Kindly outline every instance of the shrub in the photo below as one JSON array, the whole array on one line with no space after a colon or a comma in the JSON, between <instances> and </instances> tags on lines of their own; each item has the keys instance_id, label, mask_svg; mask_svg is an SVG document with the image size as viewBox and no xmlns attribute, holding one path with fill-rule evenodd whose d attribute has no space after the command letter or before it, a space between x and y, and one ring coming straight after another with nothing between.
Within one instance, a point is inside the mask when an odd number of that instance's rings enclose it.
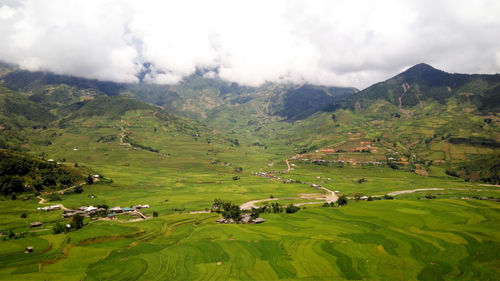
<instances>
[{"instance_id":1,"label":"shrub","mask_svg":"<svg viewBox=\"0 0 500 281\"><path fill-rule=\"evenodd\" d=\"M283 209L278 202L275 202L271 203L271 209L273 213L280 213L284 210Z\"/></svg>"},{"instance_id":2,"label":"shrub","mask_svg":"<svg viewBox=\"0 0 500 281\"><path fill-rule=\"evenodd\" d=\"M241 211L238 205L234 204L229 201L224 201L219 199L215 199L214 202L213 206L217 213L221 213L224 218L227 219L231 219L231 218L237 221L240 219L241 215Z\"/></svg>"},{"instance_id":3,"label":"shrub","mask_svg":"<svg viewBox=\"0 0 500 281\"><path fill-rule=\"evenodd\" d=\"M286 208L286 213L295 213L299 211L300 209L300 207L298 207L292 204L289 204Z\"/></svg>"},{"instance_id":4,"label":"shrub","mask_svg":"<svg viewBox=\"0 0 500 281\"><path fill-rule=\"evenodd\" d=\"M55 194L49 194L47 198L50 201L61 201L61 197L59 195Z\"/></svg>"},{"instance_id":5,"label":"shrub","mask_svg":"<svg viewBox=\"0 0 500 281\"><path fill-rule=\"evenodd\" d=\"M337 202L338 202L339 206L346 205L348 202L348 200L346 196L345 195L341 195L343 196L340 196Z\"/></svg>"},{"instance_id":6,"label":"shrub","mask_svg":"<svg viewBox=\"0 0 500 281\"><path fill-rule=\"evenodd\" d=\"M424 198L429 199L435 199L436 197L432 195L428 194L427 193L424 197Z\"/></svg>"},{"instance_id":7,"label":"shrub","mask_svg":"<svg viewBox=\"0 0 500 281\"><path fill-rule=\"evenodd\" d=\"M53 230L54 234L58 234L64 232L66 230L65 227L58 222L54 225L54 226Z\"/></svg>"},{"instance_id":8,"label":"shrub","mask_svg":"<svg viewBox=\"0 0 500 281\"><path fill-rule=\"evenodd\" d=\"M73 225L75 229L81 229L84 225L84 217L82 215L78 214L76 214L75 216L74 214L72 221L72 225Z\"/></svg>"}]
</instances>

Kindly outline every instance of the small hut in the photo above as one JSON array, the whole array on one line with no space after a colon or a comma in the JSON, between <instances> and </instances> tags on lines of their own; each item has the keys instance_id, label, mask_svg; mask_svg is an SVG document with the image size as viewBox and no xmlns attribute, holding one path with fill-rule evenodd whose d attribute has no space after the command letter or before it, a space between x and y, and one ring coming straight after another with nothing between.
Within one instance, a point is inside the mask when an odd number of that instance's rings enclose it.
<instances>
[{"instance_id":1,"label":"small hut","mask_svg":"<svg viewBox=\"0 0 500 281\"><path fill-rule=\"evenodd\" d=\"M263 223L265 220L262 218L257 218L252 221L256 224Z\"/></svg>"},{"instance_id":2,"label":"small hut","mask_svg":"<svg viewBox=\"0 0 500 281\"><path fill-rule=\"evenodd\" d=\"M246 224L250 222L251 218L252 217L248 214L244 214L240 220L241 223Z\"/></svg>"},{"instance_id":3,"label":"small hut","mask_svg":"<svg viewBox=\"0 0 500 281\"><path fill-rule=\"evenodd\" d=\"M43 223L42 223L38 221L39 222L36 222L30 223L29 227L31 228L43 226Z\"/></svg>"}]
</instances>

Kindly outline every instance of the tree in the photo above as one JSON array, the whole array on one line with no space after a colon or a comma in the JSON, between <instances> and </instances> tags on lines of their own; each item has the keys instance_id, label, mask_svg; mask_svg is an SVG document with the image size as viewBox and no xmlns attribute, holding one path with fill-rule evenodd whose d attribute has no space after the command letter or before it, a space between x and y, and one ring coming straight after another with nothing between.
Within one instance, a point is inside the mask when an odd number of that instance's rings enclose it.
<instances>
[{"instance_id":1,"label":"tree","mask_svg":"<svg viewBox=\"0 0 500 281\"><path fill-rule=\"evenodd\" d=\"M75 229L81 229L84 225L84 217L82 215L78 214L76 214L75 216L74 214L72 221L72 225L73 225Z\"/></svg>"},{"instance_id":2,"label":"tree","mask_svg":"<svg viewBox=\"0 0 500 281\"><path fill-rule=\"evenodd\" d=\"M63 232L65 231L65 227L58 222L54 225L54 226L53 230L54 234L58 234Z\"/></svg>"},{"instance_id":3,"label":"tree","mask_svg":"<svg viewBox=\"0 0 500 281\"><path fill-rule=\"evenodd\" d=\"M14 238L15 239L16 238L16 234L14 233L12 229L10 229L9 232L8 237L9 239L13 239Z\"/></svg>"},{"instance_id":4,"label":"tree","mask_svg":"<svg viewBox=\"0 0 500 281\"><path fill-rule=\"evenodd\" d=\"M83 192L83 187L80 185L79 185L75 187L74 191L75 193L80 194Z\"/></svg>"},{"instance_id":5,"label":"tree","mask_svg":"<svg viewBox=\"0 0 500 281\"><path fill-rule=\"evenodd\" d=\"M88 175L87 180L87 184L90 185L94 183L93 177L90 175Z\"/></svg>"},{"instance_id":6,"label":"tree","mask_svg":"<svg viewBox=\"0 0 500 281\"><path fill-rule=\"evenodd\" d=\"M254 219L258 218L261 212L262 211L264 211L263 207L262 210L260 208L252 208L251 211L250 215L252 219Z\"/></svg>"},{"instance_id":7,"label":"tree","mask_svg":"<svg viewBox=\"0 0 500 281\"><path fill-rule=\"evenodd\" d=\"M347 197L345 195L341 195L343 196L340 196L337 202L338 202L339 206L346 205L348 201Z\"/></svg>"},{"instance_id":8,"label":"tree","mask_svg":"<svg viewBox=\"0 0 500 281\"><path fill-rule=\"evenodd\" d=\"M291 204L287 205L286 209L286 213L290 214L291 213L295 213L299 211L300 209L301 208L290 203Z\"/></svg>"},{"instance_id":9,"label":"tree","mask_svg":"<svg viewBox=\"0 0 500 281\"><path fill-rule=\"evenodd\" d=\"M0 188L2 195L6 196L13 193L21 193L25 190L22 178L17 176L4 176L0 178Z\"/></svg>"},{"instance_id":10,"label":"tree","mask_svg":"<svg viewBox=\"0 0 500 281\"><path fill-rule=\"evenodd\" d=\"M220 199L215 199L213 204L213 208L217 213L221 213L224 218L227 219L231 219L231 218L238 221L241 217L241 211L238 205L234 204L229 201L224 201Z\"/></svg>"},{"instance_id":11,"label":"tree","mask_svg":"<svg viewBox=\"0 0 500 281\"><path fill-rule=\"evenodd\" d=\"M272 202L271 204L272 212L275 213L280 213L284 210L283 209L278 202Z\"/></svg>"},{"instance_id":12,"label":"tree","mask_svg":"<svg viewBox=\"0 0 500 281\"><path fill-rule=\"evenodd\" d=\"M102 208L108 210L109 208L110 207L106 204L99 204L98 203L97 208Z\"/></svg>"}]
</instances>

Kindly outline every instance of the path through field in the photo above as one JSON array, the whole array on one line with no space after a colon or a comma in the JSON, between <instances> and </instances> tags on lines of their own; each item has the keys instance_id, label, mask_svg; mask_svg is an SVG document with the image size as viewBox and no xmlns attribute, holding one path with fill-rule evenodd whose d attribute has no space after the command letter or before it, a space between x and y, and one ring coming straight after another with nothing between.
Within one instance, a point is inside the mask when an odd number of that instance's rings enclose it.
<instances>
[{"instance_id":1,"label":"path through field","mask_svg":"<svg viewBox=\"0 0 500 281\"><path fill-rule=\"evenodd\" d=\"M421 191L431 191L444 190L444 188L420 188L422 189L405 190L400 191L396 191L389 193L388 194L388 195L393 196L398 196L396 195L411 193Z\"/></svg>"},{"instance_id":2,"label":"path through field","mask_svg":"<svg viewBox=\"0 0 500 281\"><path fill-rule=\"evenodd\" d=\"M313 198L308 198L306 199L311 199L322 200L324 201L310 202L305 202L293 204L295 206L300 206L310 204L317 204L325 202L329 203L338 201L338 196L332 191L324 187L319 188L325 190L328 194L329 195ZM253 208L257 208L259 207L254 204L261 202L271 201L282 200L293 200L304 199L306 198L293 197L286 197L282 198L271 198L252 200L242 204L240 207L241 210L249 210Z\"/></svg>"}]
</instances>

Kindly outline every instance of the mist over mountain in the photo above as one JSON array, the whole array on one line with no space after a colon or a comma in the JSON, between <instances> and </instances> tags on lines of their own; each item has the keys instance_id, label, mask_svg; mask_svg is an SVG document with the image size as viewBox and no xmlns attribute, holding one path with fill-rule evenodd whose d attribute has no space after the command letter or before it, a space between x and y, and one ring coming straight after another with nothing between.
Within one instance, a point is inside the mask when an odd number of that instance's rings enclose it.
<instances>
[{"instance_id":1,"label":"mist over mountain","mask_svg":"<svg viewBox=\"0 0 500 281\"><path fill-rule=\"evenodd\" d=\"M497 34L500 29L500 2L491 0L330 1L280 0L273 1L191 0L182 1L127 0L0 0L0 280L498 280L500 241L500 53Z\"/></svg>"},{"instance_id":2,"label":"mist over mountain","mask_svg":"<svg viewBox=\"0 0 500 281\"><path fill-rule=\"evenodd\" d=\"M214 3L192 0L180 3L148 1L139 3L134 1L113 1L106 3L99 1L61 1L54 5L52 1L29 0L25 1L3 1L0 5L0 30L3 40L0 50L0 59L17 64L23 69L34 71L49 71L59 74L109 81L131 83L141 80L159 84L175 84L200 69L218 69L209 75L242 85L258 87L267 82L351 87L364 88L421 61L425 61L447 71L470 73L498 73L500 68L500 52L495 36L500 27L496 19L500 11L499 1L483 1L476 3L465 1L440 1L436 3L428 1L403 2L391 1L340 2L320 1L312 3L305 1L218 1Z\"/></svg>"}]
</instances>

